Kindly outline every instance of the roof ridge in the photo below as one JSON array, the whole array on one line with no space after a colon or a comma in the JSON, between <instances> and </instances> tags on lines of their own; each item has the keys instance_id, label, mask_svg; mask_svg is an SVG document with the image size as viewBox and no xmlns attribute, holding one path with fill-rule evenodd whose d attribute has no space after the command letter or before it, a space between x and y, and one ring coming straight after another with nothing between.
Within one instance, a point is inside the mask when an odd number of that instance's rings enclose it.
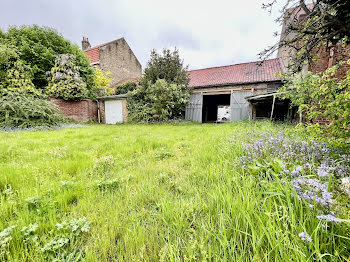
<instances>
[{"instance_id":1,"label":"roof ridge","mask_svg":"<svg viewBox=\"0 0 350 262\"><path fill-rule=\"evenodd\" d=\"M235 64L220 66L209 67L198 69L190 70L186 72L189 72L198 71L202 70L218 68L228 67L233 66L246 64L257 63L268 61L277 60L279 60L279 58L274 58L270 59L258 61L246 62L244 62Z\"/></svg>"},{"instance_id":2,"label":"roof ridge","mask_svg":"<svg viewBox=\"0 0 350 262\"><path fill-rule=\"evenodd\" d=\"M86 50L83 51L88 51L92 49L98 48L106 45L120 40L124 38L125 37L121 37L121 38L116 39L105 43L94 46Z\"/></svg>"}]
</instances>

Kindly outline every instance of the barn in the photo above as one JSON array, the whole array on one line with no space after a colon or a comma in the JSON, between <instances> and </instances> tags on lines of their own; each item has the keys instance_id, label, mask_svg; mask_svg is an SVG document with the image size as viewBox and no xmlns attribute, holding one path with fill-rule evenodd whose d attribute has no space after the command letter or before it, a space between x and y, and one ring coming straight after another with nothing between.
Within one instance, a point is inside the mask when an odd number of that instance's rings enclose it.
<instances>
[{"instance_id":1,"label":"barn","mask_svg":"<svg viewBox=\"0 0 350 262\"><path fill-rule=\"evenodd\" d=\"M252 62L216 67L194 70L188 72L190 79L189 87L191 88L190 101L186 108L185 116L186 120L194 121L203 123L218 122L218 113L227 114L220 119L231 121L237 121L252 118L253 104L249 101L253 101L252 97L268 94L275 93L278 88L282 86L282 83L280 75L283 71L283 65L280 58L266 60L263 62Z\"/></svg>"}]
</instances>

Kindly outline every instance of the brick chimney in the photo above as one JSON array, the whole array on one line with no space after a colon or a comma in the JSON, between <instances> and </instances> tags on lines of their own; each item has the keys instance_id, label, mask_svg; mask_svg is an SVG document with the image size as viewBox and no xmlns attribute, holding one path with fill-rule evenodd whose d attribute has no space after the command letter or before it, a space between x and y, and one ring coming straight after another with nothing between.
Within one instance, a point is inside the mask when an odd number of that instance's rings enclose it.
<instances>
[{"instance_id":1,"label":"brick chimney","mask_svg":"<svg viewBox=\"0 0 350 262\"><path fill-rule=\"evenodd\" d=\"M83 36L82 45L82 49L85 50L92 48L91 47L90 43L89 42L88 38L84 37Z\"/></svg>"}]
</instances>

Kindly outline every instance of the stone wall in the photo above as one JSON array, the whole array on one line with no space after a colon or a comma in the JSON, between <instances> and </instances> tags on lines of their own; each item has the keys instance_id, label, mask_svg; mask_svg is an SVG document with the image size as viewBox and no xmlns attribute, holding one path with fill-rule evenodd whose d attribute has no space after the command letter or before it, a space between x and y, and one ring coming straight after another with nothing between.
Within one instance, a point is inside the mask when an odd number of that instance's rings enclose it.
<instances>
[{"instance_id":1,"label":"stone wall","mask_svg":"<svg viewBox=\"0 0 350 262\"><path fill-rule=\"evenodd\" d=\"M85 99L80 101L66 101L62 99L54 98L49 98L50 101L54 104L55 104L58 109L68 118L81 122L93 121L97 121L97 106L96 102L89 99Z\"/></svg>"},{"instance_id":2,"label":"stone wall","mask_svg":"<svg viewBox=\"0 0 350 262\"><path fill-rule=\"evenodd\" d=\"M141 65L137 59L133 52L123 37L117 40L100 47L99 48L99 58L100 60L99 65L100 69L104 72L110 71L113 79L111 83L111 87L115 87L116 84L125 79L132 78L140 78L142 74L142 69Z\"/></svg>"}]
</instances>

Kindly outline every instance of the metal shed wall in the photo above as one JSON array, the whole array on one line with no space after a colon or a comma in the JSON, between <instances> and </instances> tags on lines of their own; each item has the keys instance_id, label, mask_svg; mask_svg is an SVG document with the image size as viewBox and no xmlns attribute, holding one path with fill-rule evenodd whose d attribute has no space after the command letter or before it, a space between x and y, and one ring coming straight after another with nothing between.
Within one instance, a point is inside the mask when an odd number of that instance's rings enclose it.
<instances>
[{"instance_id":1,"label":"metal shed wall","mask_svg":"<svg viewBox=\"0 0 350 262\"><path fill-rule=\"evenodd\" d=\"M231 95L231 101L230 106L231 104L231 121L235 121L244 120L249 118L249 103L245 98L245 97L253 95L254 94L250 91L233 91Z\"/></svg>"},{"instance_id":2,"label":"metal shed wall","mask_svg":"<svg viewBox=\"0 0 350 262\"><path fill-rule=\"evenodd\" d=\"M203 95L200 93L193 93L195 94L190 94L190 101L186 107L185 115L185 119L187 120L199 122L201 123L202 121L202 113L203 99Z\"/></svg>"}]
</instances>

